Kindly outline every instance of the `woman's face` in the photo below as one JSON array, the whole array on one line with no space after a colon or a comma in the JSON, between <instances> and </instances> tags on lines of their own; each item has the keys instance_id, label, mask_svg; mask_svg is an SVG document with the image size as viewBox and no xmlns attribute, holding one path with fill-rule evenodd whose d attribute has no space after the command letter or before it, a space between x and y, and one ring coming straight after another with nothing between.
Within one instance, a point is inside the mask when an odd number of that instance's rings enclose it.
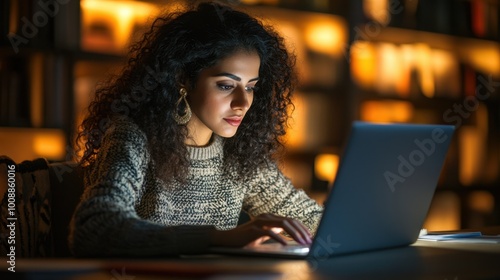
<instances>
[{"instance_id":1,"label":"woman's face","mask_svg":"<svg viewBox=\"0 0 500 280\"><path fill-rule=\"evenodd\" d=\"M213 133L223 137L230 137L234 136L246 113L252 104L254 96L253 90L258 80L259 69L260 65L260 58L256 52L239 51L224 59L216 65L201 71L194 89L188 90L188 99L193 115L187 125L189 134L186 144L191 145L202 146L208 144Z\"/></svg>"}]
</instances>

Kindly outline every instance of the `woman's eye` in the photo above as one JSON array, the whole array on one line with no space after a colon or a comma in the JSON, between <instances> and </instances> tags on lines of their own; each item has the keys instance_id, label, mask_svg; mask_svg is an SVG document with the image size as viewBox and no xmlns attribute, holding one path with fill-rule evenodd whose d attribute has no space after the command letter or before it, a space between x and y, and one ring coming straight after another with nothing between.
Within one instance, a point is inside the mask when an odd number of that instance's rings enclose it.
<instances>
[{"instance_id":1,"label":"woman's eye","mask_svg":"<svg viewBox=\"0 0 500 280\"><path fill-rule=\"evenodd\" d=\"M226 91L228 91L234 88L233 87L232 85L227 85L219 84L218 86L221 90Z\"/></svg>"},{"instance_id":2,"label":"woman's eye","mask_svg":"<svg viewBox=\"0 0 500 280\"><path fill-rule=\"evenodd\" d=\"M254 92L256 88L254 87L256 86L249 86L245 87L245 90L248 92Z\"/></svg>"}]
</instances>

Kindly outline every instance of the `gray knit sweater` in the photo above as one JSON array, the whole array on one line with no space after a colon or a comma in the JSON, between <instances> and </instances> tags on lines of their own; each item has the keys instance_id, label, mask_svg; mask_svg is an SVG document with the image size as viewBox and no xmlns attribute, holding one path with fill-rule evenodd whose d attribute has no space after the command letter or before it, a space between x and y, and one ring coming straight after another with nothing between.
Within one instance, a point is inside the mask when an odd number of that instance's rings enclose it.
<instances>
[{"instance_id":1,"label":"gray knit sweater","mask_svg":"<svg viewBox=\"0 0 500 280\"><path fill-rule=\"evenodd\" d=\"M71 222L70 246L76 256L143 256L203 253L208 249L209 231L213 229L226 230L236 227L241 209L252 216L267 213L296 218L306 225L313 233L316 229L322 212L322 207L300 190L293 187L288 179L272 164L256 173L256 175L243 182L235 180L237 175L222 172L223 154L223 139L217 136L208 147L189 147L190 165L187 186L167 185L155 176L154 165L148 150L146 136L135 124L125 120L118 120L106 132L95 164L88 168L86 175L86 188Z\"/></svg>"}]
</instances>

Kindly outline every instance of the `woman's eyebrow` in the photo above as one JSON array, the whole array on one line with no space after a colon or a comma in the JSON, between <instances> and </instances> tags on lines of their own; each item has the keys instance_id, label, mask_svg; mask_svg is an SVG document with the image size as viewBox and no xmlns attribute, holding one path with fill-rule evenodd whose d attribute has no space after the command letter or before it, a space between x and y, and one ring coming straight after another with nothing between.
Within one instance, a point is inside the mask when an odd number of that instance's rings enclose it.
<instances>
[{"instance_id":1,"label":"woman's eyebrow","mask_svg":"<svg viewBox=\"0 0 500 280\"><path fill-rule=\"evenodd\" d=\"M232 79L237 81L241 81L241 78L233 74L224 72L222 73L221 73L213 75L215 77L224 76ZM259 79L259 77L255 77L257 78L253 78L248 81L250 82L255 81Z\"/></svg>"}]
</instances>

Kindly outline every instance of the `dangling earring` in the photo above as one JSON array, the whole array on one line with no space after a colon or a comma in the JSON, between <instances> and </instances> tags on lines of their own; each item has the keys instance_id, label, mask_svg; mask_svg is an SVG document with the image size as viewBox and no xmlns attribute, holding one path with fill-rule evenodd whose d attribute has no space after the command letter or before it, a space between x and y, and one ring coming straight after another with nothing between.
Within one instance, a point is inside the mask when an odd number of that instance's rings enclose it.
<instances>
[{"instance_id":1,"label":"dangling earring","mask_svg":"<svg viewBox=\"0 0 500 280\"><path fill-rule=\"evenodd\" d=\"M187 123L190 119L192 115L192 113L189 105L186 99L187 93L186 89L182 88L179 90L180 96L176 104L175 112L174 117L175 120L178 125L183 125ZM179 106L182 100L185 103L185 107L182 115L179 115Z\"/></svg>"}]
</instances>

